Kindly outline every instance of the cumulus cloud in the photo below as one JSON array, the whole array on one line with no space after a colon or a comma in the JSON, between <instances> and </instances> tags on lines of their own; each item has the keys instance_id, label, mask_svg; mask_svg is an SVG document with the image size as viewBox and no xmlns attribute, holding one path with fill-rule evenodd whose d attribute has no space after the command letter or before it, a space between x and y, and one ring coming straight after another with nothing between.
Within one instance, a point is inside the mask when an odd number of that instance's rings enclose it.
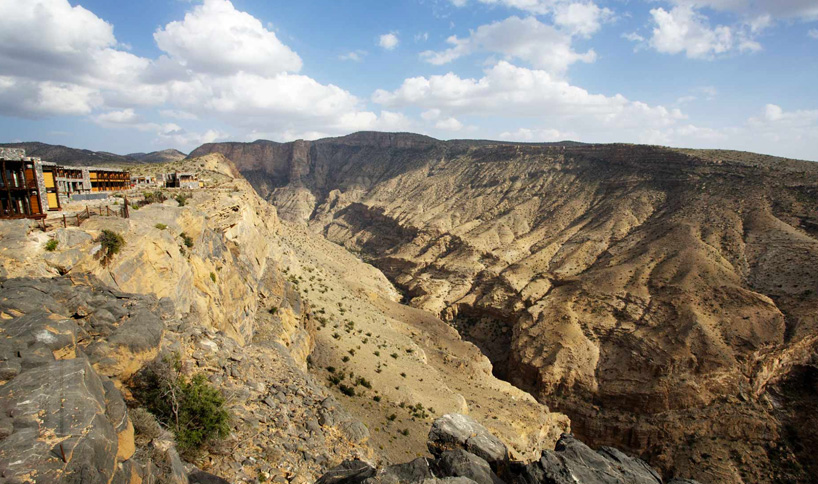
<instances>
[{"instance_id":1,"label":"cumulus cloud","mask_svg":"<svg viewBox=\"0 0 818 484\"><path fill-rule=\"evenodd\" d=\"M355 50L339 56L339 60L358 62L362 62L364 58L368 53L367 51L363 50Z\"/></svg>"},{"instance_id":2,"label":"cumulus cloud","mask_svg":"<svg viewBox=\"0 0 818 484\"><path fill-rule=\"evenodd\" d=\"M282 134L311 131L337 135L356 129L385 129L408 125L408 119L396 113L366 111L364 102L338 86L320 83L307 76L296 74L302 68L302 60L257 18L236 9L229 0L207 0L191 7L182 20L171 22L155 31L154 38L163 55L153 59L133 55L117 43L112 26L82 7L72 7L67 0L31 0L24 3L0 0L0 114L24 117L87 115L100 126L155 133L160 141L179 142L182 147L226 134L216 130L191 131L175 123L158 123L142 118L147 109L159 108L158 116L174 118L178 123L217 116L220 120L242 130L261 130Z\"/></svg>"},{"instance_id":3,"label":"cumulus cloud","mask_svg":"<svg viewBox=\"0 0 818 484\"><path fill-rule=\"evenodd\" d=\"M509 131L503 132L499 135L501 139L512 141L535 142L551 142L578 139L579 136L573 132L564 132L557 129L549 128L538 129L520 128L514 131Z\"/></svg>"},{"instance_id":4,"label":"cumulus cloud","mask_svg":"<svg viewBox=\"0 0 818 484\"><path fill-rule=\"evenodd\" d=\"M463 116L477 116L500 120L527 118L535 119L540 123L564 126L567 132L580 133L589 141L633 139L646 129L671 127L685 118L681 111L629 100L621 95L609 96L594 94L555 77L547 71L519 67L502 60L478 79L462 78L454 73L406 79L395 91L379 90L373 94L373 101L389 108L413 107L421 110L423 119L430 122ZM513 133L505 131L507 139Z\"/></svg>"},{"instance_id":5,"label":"cumulus cloud","mask_svg":"<svg viewBox=\"0 0 818 484\"><path fill-rule=\"evenodd\" d=\"M808 32L808 36L813 39L818 39L818 29L810 29Z\"/></svg>"},{"instance_id":6,"label":"cumulus cloud","mask_svg":"<svg viewBox=\"0 0 818 484\"><path fill-rule=\"evenodd\" d=\"M650 11L654 25L649 45L658 52L669 54L678 54L684 52L688 58L697 59L711 59L719 55L734 51L744 52L761 50L761 46L752 36L753 29L759 32L763 27L759 24L755 26L749 25L737 28L721 25L711 27L708 19L690 6L676 6L669 11L662 8L657 8Z\"/></svg>"},{"instance_id":7,"label":"cumulus cloud","mask_svg":"<svg viewBox=\"0 0 818 484\"><path fill-rule=\"evenodd\" d=\"M399 39L396 33L392 32L393 33L389 33L381 35L379 37L378 45L384 49L389 50L394 50L399 44Z\"/></svg>"},{"instance_id":8,"label":"cumulus cloud","mask_svg":"<svg viewBox=\"0 0 818 484\"><path fill-rule=\"evenodd\" d=\"M737 13L747 18L767 16L782 19L792 19L813 20L818 19L818 4L813 0L672 0L675 4Z\"/></svg>"},{"instance_id":9,"label":"cumulus cloud","mask_svg":"<svg viewBox=\"0 0 818 484\"><path fill-rule=\"evenodd\" d=\"M573 51L571 35L561 31L532 17L524 18L514 17L478 27L469 37L462 39L452 35L446 42L452 46L444 51L424 51L420 56L428 62L435 65L442 65L469 54L482 51L502 54L508 59L519 59L530 63L535 67L557 74L564 73L571 64L578 62L592 62L597 58L593 49L583 53Z\"/></svg>"},{"instance_id":10,"label":"cumulus cloud","mask_svg":"<svg viewBox=\"0 0 818 484\"><path fill-rule=\"evenodd\" d=\"M245 12L238 11L229 0L206 0L186 14L183 21L173 21L153 34L159 48L184 65L197 72L220 74L228 74L239 71L263 75L273 75L283 72L299 72L302 66L301 58L278 39L274 32L267 30L259 20Z\"/></svg>"},{"instance_id":11,"label":"cumulus cloud","mask_svg":"<svg viewBox=\"0 0 818 484\"><path fill-rule=\"evenodd\" d=\"M555 24L574 34L589 37L600 29L603 22L610 20L613 16L613 12L609 9L605 8L601 8L592 2L583 3L577 2L570 3L561 3L556 5L554 12L554 20Z\"/></svg>"}]
</instances>

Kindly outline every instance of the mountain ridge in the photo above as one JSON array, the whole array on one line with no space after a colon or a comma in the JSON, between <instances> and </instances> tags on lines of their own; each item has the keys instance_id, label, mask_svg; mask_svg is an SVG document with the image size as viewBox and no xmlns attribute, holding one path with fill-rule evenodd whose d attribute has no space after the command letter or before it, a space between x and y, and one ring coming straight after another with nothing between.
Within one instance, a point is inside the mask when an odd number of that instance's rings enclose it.
<instances>
[{"instance_id":1,"label":"mountain ridge","mask_svg":"<svg viewBox=\"0 0 818 484\"><path fill-rule=\"evenodd\" d=\"M39 142L18 142L16 143L0 143L0 147L15 148L21 148L25 150L27 156L38 157L45 161L68 165L85 166L119 164L148 163L157 163L181 160L188 155L174 149L169 149L148 153L135 153L123 155L102 151L95 151L70 147L62 145L55 145Z\"/></svg>"}]
</instances>

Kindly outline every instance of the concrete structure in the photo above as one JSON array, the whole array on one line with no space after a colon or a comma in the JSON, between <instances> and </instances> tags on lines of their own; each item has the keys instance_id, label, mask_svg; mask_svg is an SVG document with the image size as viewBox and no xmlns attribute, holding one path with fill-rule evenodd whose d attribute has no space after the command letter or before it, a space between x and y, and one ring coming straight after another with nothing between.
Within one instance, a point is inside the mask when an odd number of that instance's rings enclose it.
<instances>
[{"instance_id":1,"label":"concrete structure","mask_svg":"<svg viewBox=\"0 0 818 484\"><path fill-rule=\"evenodd\" d=\"M178 188L197 189L202 186L198 179L198 176L194 173L175 172L166 175L166 187L171 188Z\"/></svg>"},{"instance_id":2,"label":"concrete structure","mask_svg":"<svg viewBox=\"0 0 818 484\"><path fill-rule=\"evenodd\" d=\"M68 167L42 161L34 157L26 157L24 149L10 148L0 148L0 218L45 218L47 210L60 210L63 202L74 194L89 194L95 192L104 192L130 189L130 175L126 171L108 168L86 167Z\"/></svg>"}]
</instances>

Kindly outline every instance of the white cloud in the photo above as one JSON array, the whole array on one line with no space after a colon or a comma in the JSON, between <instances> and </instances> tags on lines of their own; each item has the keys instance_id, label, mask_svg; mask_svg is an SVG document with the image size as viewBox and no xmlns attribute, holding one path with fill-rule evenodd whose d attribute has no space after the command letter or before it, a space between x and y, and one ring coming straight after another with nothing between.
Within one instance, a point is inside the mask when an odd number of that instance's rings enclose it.
<instances>
[{"instance_id":1,"label":"white cloud","mask_svg":"<svg viewBox=\"0 0 818 484\"><path fill-rule=\"evenodd\" d=\"M563 132L559 130L550 128L540 129L519 128L518 130L511 132L502 132L499 136L502 140L532 142L549 142L562 141L576 139L578 135L572 132Z\"/></svg>"},{"instance_id":2,"label":"white cloud","mask_svg":"<svg viewBox=\"0 0 818 484\"><path fill-rule=\"evenodd\" d=\"M87 115L100 126L154 133L159 141L183 143L184 148L201 140L225 135L219 130L189 130L175 123L157 123L136 114L140 111L149 118L157 114L181 123L194 119L218 119L241 130L259 130L282 134L311 131L337 135L356 129L385 129L410 125L407 119L398 113L366 111L363 102L343 88L294 73L301 69L301 59L258 19L238 10L227 0L207 0L191 7L183 20L172 22L154 32L155 41L164 54L155 59L143 58L121 50L113 33L113 27L82 7L71 7L67 0L30 0L22 3L0 0L0 114L28 117L67 115ZM149 108L157 108L158 113L146 113Z\"/></svg>"},{"instance_id":3,"label":"white cloud","mask_svg":"<svg viewBox=\"0 0 818 484\"><path fill-rule=\"evenodd\" d=\"M463 125L460 121L453 117L447 117L449 118L439 120L435 125L436 129L447 131L458 131L462 129Z\"/></svg>"},{"instance_id":4,"label":"white cloud","mask_svg":"<svg viewBox=\"0 0 818 484\"><path fill-rule=\"evenodd\" d=\"M378 43L379 46L387 50L394 50L399 44L399 39L396 33L393 32L381 35L380 35Z\"/></svg>"},{"instance_id":5,"label":"white cloud","mask_svg":"<svg viewBox=\"0 0 818 484\"><path fill-rule=\"evenodd\" d=\"M498 6L497 5L520 10L535 14L545 14L550 12L554 5L560 0L477 0L482 4ZM469 0L450 0L455 6L460 7L466 6Z\"/></svg>"},{"instance_id":6,"label":"white cloud","mask_svg":"<svg viewBox=\"0 0 818 484\"><path fill-rule=\"evenodd\" d=\"M818 29L812 29L808 31L808 36L814 39L818 39Z\"/></svg>"},{"instance_id":7,"label":"white cloud","mask_svg":"<svg viewBox=\"0 0 818 484\"><path fill-rule=\"evenodd\" d=\"M591 2L584 3L576 2L570 3L561 3L556 6L554 12L554 20L555 24L576 35L581 35L585 37L589 37L600 29L603 22L610 20L613 16L613 12L606 8L601 8Z\"/></svg>"},{"instance_id":8,"label":"white cloud","mask_svg":"<svg viewBox=\"0 0 818 484\"><path fill-rule=\"evenodd\" d=\"M813 0L672 0L674 4L685 5L700 8L706 7L716 10L736 13L748 18L768 15L774 18L783 19L792 19L813 20L818 19L818 4Z\"/></svg>"},{"instance_id":9,"label":"white cloud","mask_svg":"<svg viewBox=\"0 0 818 484\"><path fill-rule=\"evenodd\" d=\"M572 47L572 38L570 34L563 32L532 17L524 18L514 17L478 27L469 37L461 39L452 35L446 42L453 46L443 51L424 51L420 56L428 62L437 65L443 65L463 56L482 51L502 54L508 59L519 59L529 62L535 67L557 74L563 73L572 64L579 61L592 62L597 58L593 50L582 53L575 52Z\"/></svg>"},{"instance_id":10,"label":"white cloud","mask_svg":"<svg viewBox=\"0 0 818 484\"><path fill-rule=\"evenodd\" d=\"M185 66L197 72L219 74L227 74L238 71L253 73L261 75L273 75L283 72L299 72L302 66L301 58L288 47L279 41L275 33L267 30L259 20L245 12L240 12L227 0L205 0L203 4L197 6L185 15L184 20L171 22L153 35L158 47Z\"/></svg>"},{"instance_id":11,"label":"white cloud","mask_svg":"<svg viewBox=\"0 0 818 484\"><path fill-rule=\"evenodd\" d=\"M83 115L89 113L102 104L102 99L96 90L74 84L49 81L35 81L7 76L0 76L0 114L6 114L21 117L35 118L60 115Z\"/></svg>"},{"instance_id":12,"label":"white cloud","mask_svg":"<svg viewBox=\"0 0 818 484\"><path fill-rule=\"evenodd\" d=\"M368 52L364 50L355 50L339 56L339 60L358 62L362 62L365 56L368 55Z\"/></svg>"},{"instance_id":13,"label":"white cloud","mask_svg":"<svg viewBox=\"0 0 818 484\"><path fill-rule=\"evenodd\" d=\"M427 32L421 32L423 33L419 33L414 36L414 39L416 43L424 42L428 41L429 37L429 33Z\"/></svg>"},{"instance_id":14,"label":"white cloud","mask_svg":"<svg viewBox=\"0 0 818 484\"><path fill-rule=\"evenodd\" d=\"M649 128L661 129L673 126L686 117L678 110L631 101L621 95L609 96L591 93L557 78L546 71L522 68L502 60L478 79L462 78L452 73L427 77L408 78L394 91L379 90L374 93L373 101L389 108L413 107L423 111L422 118L428 122L466 115L490 118L495 120L529 118L553 125L563 126L564 131L581 134L585 139L596 141L620 141L624 139L634 140L637 134Z\"/></svg>"},{"instance_id":15,"label":"white cloud","mask_svg":"<svg viewBox=\"0 0 818 484\"><path fill-rule=\"evenodd\" d=\"M657 8L650 11L654 26L649 45L660 53L677 54L684 52L687 57L693 59L711 59L715 57L732 51L747 52L752 52L761 50L761 46L752 36L764 28L765 23L748 24L732 27L720 25L711 28L708 18L689 6L678 6L668 11L662 8Z\"/></svg>"}]
</instances>

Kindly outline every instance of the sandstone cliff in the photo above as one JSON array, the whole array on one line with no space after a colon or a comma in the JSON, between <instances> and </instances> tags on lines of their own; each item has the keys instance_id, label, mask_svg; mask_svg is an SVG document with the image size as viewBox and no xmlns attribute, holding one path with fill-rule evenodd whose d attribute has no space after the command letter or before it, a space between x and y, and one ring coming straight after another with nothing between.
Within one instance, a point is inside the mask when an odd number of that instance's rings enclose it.
<instances>
[{"instance_id":1,"label":"sandstone cliff","mask_svg":"<svg viewBox=\"0 0 818 484\"><path fill-rule=\"evenodd\" d=\"M535 394L540 401L569 415L575 433L594 445L614 445L637 452L668 475L722 482L785 482L814 476L815 439L793 422L814 422L806 408L816 401L814 361L818 324L818 219L818 165L734 152L702 152L627 145L522 145L464 141L442 142L415 135L361 133L347 137L286 144L267 142L206 144L192 154L220 152L230 157L262 196L274 203L284 219L296 221L357 253L383 271L404 293L413 306L431 311L449 322L493 360L495 374Z\"/></svg>"}]
</instances>

